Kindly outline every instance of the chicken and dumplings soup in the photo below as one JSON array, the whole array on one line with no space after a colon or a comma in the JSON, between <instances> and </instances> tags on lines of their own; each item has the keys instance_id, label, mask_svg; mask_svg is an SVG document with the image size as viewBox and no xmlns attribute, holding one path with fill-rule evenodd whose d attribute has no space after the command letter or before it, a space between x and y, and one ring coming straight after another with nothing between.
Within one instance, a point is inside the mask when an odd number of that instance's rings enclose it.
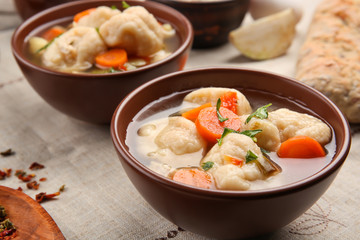
<instances>
[{"instance_id":1,"label":"chicken and dumplings soup","mask_svg":"<svg viewBox=\"0 0 360 240\"><path fill-rule=\"evenodd\" d=\"M67 23L72 22L66 25L53 21L35 30L35 34L29 38L27 50L30 59L35 63L46 68L61 72L82 73L91 73L95 74L120 72L133 70L161 60L167 57L175 50L179 43L177 38L175 29L168 23L162 23L152 14L145 8L141 6L130 6L126 5L122 11L116 7L100 6L96 8L91 8L78 13L71 18ZM61 19L58 21L65 21Z\"/></svg>"},{"instance_id":2,"label":"chicken and dumplings soup","mask_svg":"<svg viewBox=\"0 0 360 240\"><path fill-rule=\"evenodd\" d=\"M137 114L127 129L126 143L132 155L152 170L175 181L201 188L224 190L255 190L281 186L299 181L312 175L324 168L331 160L335 153L335 143L332 128L310 110L290 99L286 99L266 92L248 89L238 89L215 87L208 87L185 92L174 93L149 104L142 111Z\"/></svg>"}]
</instances>

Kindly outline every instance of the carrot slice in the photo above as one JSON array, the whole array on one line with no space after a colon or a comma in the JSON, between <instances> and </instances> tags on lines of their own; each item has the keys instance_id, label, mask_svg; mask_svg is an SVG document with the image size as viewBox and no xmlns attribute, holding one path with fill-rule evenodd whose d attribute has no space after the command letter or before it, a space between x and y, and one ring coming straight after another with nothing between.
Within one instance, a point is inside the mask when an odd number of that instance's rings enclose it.
<instances>
[{"instance_id":1,"label":"carrot slice","mask_svg":"<svg viewBox=\"0 0 360 240\"><path fill-rule=\"evenodd\" d=\"M51 41L52 40L60 35L65 32L65 29L61 27L57 26L53 27L44 32L41 36L43 38L47 40L47 41Z\"/></svg>"},{"instance_id":2,"label":"carrot slice","mask_svg":"<svg viewBox=\"0 0 360 240\"><path fill-rule=\"evenodd\" d=\"M73 19L74 22L77 22L83 17L90 14L92 12L96 10L96 8L91 8L86 10L85 10L76 14Z\"/></svg>"},{"instance_id":3,"label":"carrot slice","mask_svg":"<svg viewBox=\"0 0 360 240\"><path fill-rule=\"evenodd\" d=\"M224 159L225 161L230 163L234 165L241 166L239 167L243 166L244 162L244 160L233 157L228 155L224 155Z\"/></svg>"},{"instance_id":4,"label":"carrot slice","mask_svg":"<svg viewBox=\"0 0 360 240\"><path fill-rule=\"evenodd\" d=\"M190 110L186 112L182 113L182 117L184 117L192 121L195 121L196 120L198 116L200 111L205 108L210 107L211 107L211 103L207 103L205 104L204 104L196 108Z\"/></svg>"},{"instance_id":5,"label":"carrot slice","mask_svg":"<svg viewBox=\"0 0 360 240\"><path fill-rule=\"evenodd\" d=\"M326 153L324 149L319 142L312 138L307 136L297 136L290 138L282 143L277 153L279 157L284 158L308 158L323 157L327 154Z\"/></svg>"},{"instance_id":6,"label":"carrot slice","mask_svg":"<svg viewBox=\"0 0 360 240\"><path fill-rule=\"evenodd\" d=\"M209 107L201 110L195 122L197 130L202 137L210 143L216 143L218 138L220 139L225 127L235 130L239 130L241 126L241 122L240 117L231 111L225 108L220 107L219 111L224 118L228 118L229 119L223 122L220 122L217 116L216 109L215 107Z\"/></svg>"},{"instance_id":7,"label":"carrot slice","mask_svg":"<svg viewBox=\"0 0 360 240\"><path fill-rule=\"evenodd\" d=\"M236 114L237 112L237 93L235 92L230 91L228 92L227 92L220 97L221 103L221 107L222 107L226 108L230 110Z\"/></svg>"},{"instance_id":8,"label":"carrot slice","mask_svg":"<svg viewBox=\"0 0 360 240\"><path fill-rule=\"evenodd\" d=\"M125 50L123 49L112 49L108 51L100 54L96 56L95 60L97 64L103 67L110 67L121 68L127 61L127 54Z\"/></svg>"},{"instance_id":9,"label":"carrot slice","mask_svg":"<svg viewBox=\"0 0 360 240\"><path fill-rule=\"evenodd\" d=\"M211 176L204 171L200 170L196 168L184 168L179 170L174 174L172 179L175 181L197 187L209 189L212 185L212 181Z\"/></svg>"}]
</instances>

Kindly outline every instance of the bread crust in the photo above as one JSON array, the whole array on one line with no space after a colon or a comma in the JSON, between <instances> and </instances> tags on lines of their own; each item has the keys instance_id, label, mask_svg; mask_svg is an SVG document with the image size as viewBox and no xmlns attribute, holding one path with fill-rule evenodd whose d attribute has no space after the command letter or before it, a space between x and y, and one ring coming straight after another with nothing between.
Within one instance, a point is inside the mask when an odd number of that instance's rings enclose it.
<instances>
[{"instance_id":1,"label":"bread crust","mask_svg":"<svg viewBox=\"0 0 360 240\"><path fill-rule=\"evenodd\" d=\"M315 11L306 39L300 50L296 70L295 78L313 87L328 96L343 112L350 122L356 123L360 123L360 0L326 0L321 2Z\"/></svg>"}]
</instances>

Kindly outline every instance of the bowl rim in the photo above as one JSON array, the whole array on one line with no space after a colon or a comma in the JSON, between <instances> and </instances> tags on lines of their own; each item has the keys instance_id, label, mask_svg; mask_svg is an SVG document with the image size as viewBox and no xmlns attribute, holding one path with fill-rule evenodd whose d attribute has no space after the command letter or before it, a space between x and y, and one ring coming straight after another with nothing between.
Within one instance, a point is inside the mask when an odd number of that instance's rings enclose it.
<instances>
[{"instance_id":1,"label":"bowl rim","mask_svg":"<svg viewBox=\"0 0 360 240\"><path fill-rule=\"evenodd\" d=\"M167 74L152 80L138 87L131 92L120 102L113 115L110 128L112 140L115 148L124 160L134 169L152 180L170 188L191 193L215 197L240 198L251 198L268 197L288 194L291 192L299 191L321 181L339 169L345 160L349 152L351 144L351 133L349 123L341 111L332 101L319 91L305 84L287 76L266 71L252 69L239 67L202 67L198 68L194 68ZM336 111L341 120L341 124L344 131L344 140L339 152L336 152L331 162L322 169L314 174L306 178L293 183L271 188L256 190L239 191L235 190L224 190L204 189L191 186L176 182L149 169L134 157L130 153L126 148L126 146L121 143L119 133L117 129L120 113L126 104L131 101L132 97L140 93L149 86L158 82L164 81L174 76L196 72L209 71L214 71L235 71L241 71L264 74L268 76L279 77L286 79L319 95Z\"/></svg>"},{"instance_id":2,"label":"bowl rim","mask_svg":"<svg viewBox=\"0 0 360 240\"><path fill-rule=\"evenodd\" d=\"M204 5L209 6L221 6L225 4L238 3L244 2L241 4L247 4L248 6L251 0L215 0L209 1L203 0L205 1L197 0L156 0L154 1L161 2L172 2L176 4L190 7L193 6L198 6L203 7Z\"/></svg>"},{"instance_id":3,"label":"bowl rim","mask_svg":"<svg viewBox=\"0 0 360 240\"><path fill-rule=\"evenodd\" d=\"M138 3L134 6L143 6L150 5L162 9L170 15L175 16L182 22L183 22L182 27L184 27L188 33L179 47L167 57L161 60L134 70L114 73L109 74L107 73L100 74L82 73L73 73L56 71L34 64L26 57L21 48L21 46L18 47L16 43L16 39L23 29L25 29L33 22L37 19L42 18L47 15L65 8L82 5L86 6L88 4L97 3L98 6L109 5L108 2L116 2L121 3L120 1L108 0L83 0L79 1L74 1L61 4L51 7L35 14L21 23L14 31L11 38L11 46L13 54L17 60L28 67L44 73L53 75L76 78L81 78L85 77L94 78L101 78L131 75L133 74L137 74L162 65L185 53L190 45L191 48L194 36L194 32L191 22L180 12L164 4L153 1L141 0L129 0L126 2L134 3ZM42 23L31 29L29 33L38 27L47 23ZM27 36L23 39L25 40Z\"/></svg>"}]
</instances>

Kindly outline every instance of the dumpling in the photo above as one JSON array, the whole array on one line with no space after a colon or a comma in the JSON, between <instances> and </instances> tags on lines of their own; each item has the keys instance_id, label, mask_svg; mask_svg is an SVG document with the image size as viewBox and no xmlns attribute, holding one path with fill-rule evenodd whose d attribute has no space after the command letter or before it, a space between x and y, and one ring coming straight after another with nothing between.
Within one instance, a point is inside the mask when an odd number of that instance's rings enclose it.
<instances>
[{"instance_id":1,"label":"dumpling","mask_svg":"<svg viewBox=\"0 0 360 240\"><path fill-rule=\"evenodd\" d=\"M174 29L165 24L164 25L160 25L156 18L143 7L141 6L134 6L128 8L123 11L124 14L133 14L139 17L147 24L148 28L152 31L160 38L167 38L173 36L175 33Z\"/></svg>"},{"instance_id":2,"label":"dumpling","mask_svg":"<svg viewBox=\"0 0 360 240\"><path fill-rule=\"evenodd\" d=\"M256 130L261 129L262 131L260 133L256 134L257 144L260 147L269 151L277 151L280 146L281 142L280 133L277 127L270 121L266 119L263 119L253 118L246 124L244 124L241 130ZM243 115L241 118L243 123L247 119L248 115Z\"/></svg>"},{"instance_id":3,"label":"dumpling","mask_svg":"<svg viewBox=\"0 0 360 240\"><path fill-rule=\"evenodd\" d=\"M213 162L214 166L208 170L214 177L216 185L219 189L230 190L245 190L249 189L251 184L249 181L254 181L259 179L263 179L266 177L254 161L247 163L245 163L246 156L249 150L257 156L257 161L264 167L266 171L270 171L272 167L263 157L261 150L251 138L242 134L230 133L224 137L221 145L215 144L205 157L203 158L202 163L209 162ZM239 165L235 165L227 160L227 156L230 157L243 160L244 162L243 166Z\"/></svg>"},{"instance_id":4,"label":"dumpling","mask_svg":"<svg viewBox=\"0 0 360 240\"><path fill-rule=\"evenodd\" d=\"M104 23L99 29L99 31L105 42L110 47L119 47L125 49L129 55L135 55L144 57L149 56L163 49L164 45L164 39L166 36L164 28L157 21L153 15L149 13L146 9L140 6L132 7L127 9L122 13L112 17L112 18Z\"/></svg>"},{"instance_id":5,"label":"dumpling","mask_svg":"<svg viewBox=\"0 0 360 240\"><path fill-rule=\"evenodd\" d=\"M239 115L250 114L252 110L250 104L244 95L238 91L234 89L227 88L213 87L210 87L206 88L202 88L194 91L190 93L185 96L184 101L194 103L201 105L211 102L212 106L216 106L217 101L221 96L230 91L238 93L237 94L237 114Z\"/></svg>"},{"instance_id":6,"label":"dumpling","mask_svg":"<svg viewBox=\"0 0 360 240\"><path fill-rule=\"evenodd\" d=\"M79 26L72 28L61 35L52 42L46 49L42 56L42 61L45 66L56 70L63 71L81 71L85 70L89 68L93 65L96 55L106 50L106 46L97 32L95 28Z\"/></svg>"},{"instance_id":7,"label":"dumpling","mask_svg":"<svg viewBox=\"0 0 360 240\"><path fill-rule=\"evenodd\" d=\"M323 145L329 142L331 138L331 130L328 125L323 122L319 119L307 114L295 112L285 108L282 108L274 111L269 112L268 119L270 121L279 129L280 134L281 142L285 141L290 138L295 136L302 135L310 137L316 140Z\"/></svg>"},{"instance_id":8,"label":"dumpling","mask_svg":"<svg viewBox=\"0 0 360 240\"><path fill-rule=\"evenodd\" d=\"M98 28L105 22L115 15L120 14L120 10L111 8L106 6L99 6L101 7L97 7L94 11L87 15L80 18L78 22L74 22L74 26L86 26L96 28Z\"/></svg>"},{"instance_id":9,"label":"dumpling","mask_svg":"<svg viewBox=\"0 0 360 240\"><path fill-rule=\"evenodd\" d=\"M181 117L171 117L168 124L158 135L155 139L155 142L159 148L164 149L170 149L174 154L180 155L189 153L193 153L206 148L206 143L198 133L195 124L191 121L185 118Z\"/></svg>"}]
</instances>

